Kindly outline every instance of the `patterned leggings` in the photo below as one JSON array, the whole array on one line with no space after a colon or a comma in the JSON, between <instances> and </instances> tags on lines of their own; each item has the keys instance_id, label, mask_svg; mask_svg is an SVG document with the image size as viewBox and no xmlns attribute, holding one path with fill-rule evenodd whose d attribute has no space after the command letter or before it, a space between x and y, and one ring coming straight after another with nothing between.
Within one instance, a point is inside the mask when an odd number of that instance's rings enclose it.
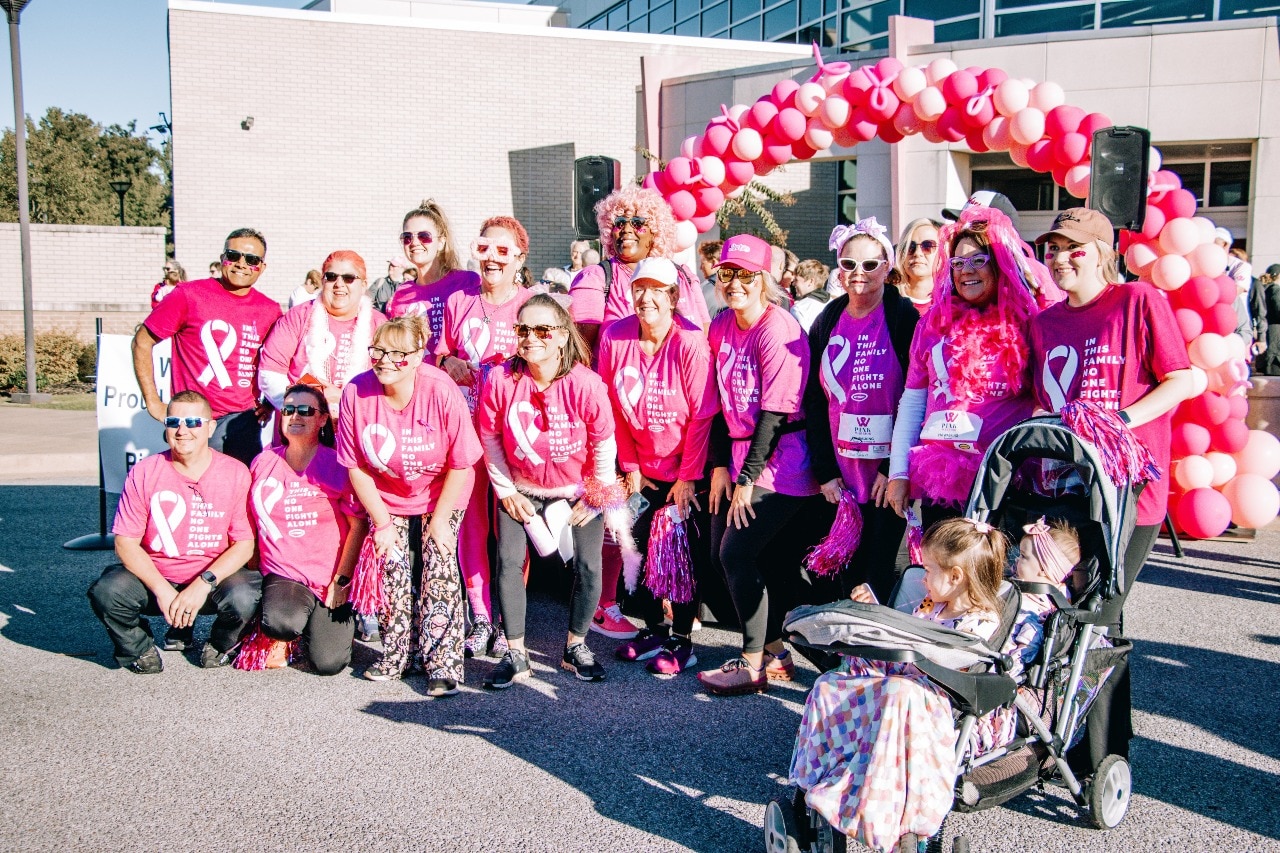
<instances>
[{"instance_id":1,"label":"patterned leggings","mask_svg":"<svg viewBox=\"0 0 1280 853\"><path fill-rule=\"evenodd\" d=\"M384 568L384 590L388 606L377 615L383 646L383 668L402 674L413 665L421 666L428 678L449 678L461 683L463 679L463 643L465 635L465 608L456 549L448 553L441 552L427 532L432 515L425 513L422 517L422 539L423 569L419 592L415 602L412 587L412 556L409 546L409 521L408 517L392 516L398 537L397 545L389 552ZM450 517L450 530L456 538L464 515L464 510L455 510Z\"/></svg>"}]
</instances>

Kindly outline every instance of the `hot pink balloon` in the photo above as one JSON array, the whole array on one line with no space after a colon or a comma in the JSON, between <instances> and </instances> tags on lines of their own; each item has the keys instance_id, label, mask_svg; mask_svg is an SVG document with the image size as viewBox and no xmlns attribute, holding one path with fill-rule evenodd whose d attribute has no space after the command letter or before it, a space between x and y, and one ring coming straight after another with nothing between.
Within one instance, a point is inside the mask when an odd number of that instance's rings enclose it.
<instances>
[{"instance_id":1,"label":"hot pink balloon","mask_svg":"<svg viewBox=\"0 0 1280 853\"><path fill-rule=\"evenodd\" d=\"M997 110L1006 117L1012 117L1028 107L1030 94L1027 88L1020 80L1008 79L998 85L994 94L994 103Z\"/></svg>"},{"instance_id":2,"label":"hot pink balloon","mask_svg":"<svg viewBox=\"0 0 1280 853\"><path fill-rule=\"evenodd\" d=\"M897 59L892 57L887 57L877 62L873 69L875 78L880 81L882 85L889 85L895 80L897 75L904 69L904 64Z\"/></svg>"},{"instance_id":3,"label":"hot pink balloon","mask_svg":"<svg viewBox=\"0 0 1280 853\"><path fill-rule=\"evenodd\" d=\"M1098 130L1105 128L1114 126L1114 122L1109 119L1105 114L1099 113L1089 113L1081 122L1077 131L1092 139L1093 134Z\"/></svg>"},{"instance_id":4,"label":"hot pink balloon","mask_svg":"<svg viewBox=\"0 0 1280 853\"><path fill-rule=\"evenodd\" d=\"M650 172L644 176L641 184L642 188L649 189L657 191L657 185L656 172Z\"/></svg>"},{"instance_id":5,"label":"hot pink balloon","mask_svg":"<svg viewBox=\"0 0 1280 853\"><path fill-rule=\"evenodd\" d=\"M990 150L985 141L983 134L978 130L971 130L965 137L966 143L970 149L976 153L984 153Z\"/></svg>"},{"instance_id":6,"label":"hot pink balloon","mask_svg":"<svg viewBox=\"0 0 1280 853\"><path fill-rule=\"evenodd\" d=\"M990 95L984 92L966 100L961 109L960 114L961 118L968 127L975 130L980 130L989 124L996 116L996 110Z\"/></svg>"},{"instance_id":7,"label":"hot pink balloon","mask_svg":"<svg viewBox=\"0 0 1280 853\"><path fill-rule=\"evenodd\" d=\"M1240 527L1257 529L1267 526L1280 512L1280 493L1272 482L1256 474L1245 473L1238 475L1224 486L1222 493L1232 507L1232 521Z\"/></svg>"},{"instance_id":8,"label":"hot pink balloon","mask_svg":"<svg viewBox=\"0 0 1280 853\"><path fill-rule=\"evenodd\" d=\"M860 142L868 141L875 138L879 129L879 125L868 118L861 109L856 109L851 112L850 118L845 127L848 134Z\"/></svg>"},{"instance_id":9,"label":"hot pink balloon","mask_svg":"<svg viewBox=\"0 0 1280 853\"><path fill-rule=\"evenodd\" d=\"M1184 189L1176 189L1165 194L1158 206L1164 211L1166 219L1187 218L1194 216L1196 208L1196 200L1194 194Z\"/></svg>"},{"instance_id":10,"label":"hot pink balloon","mask_svg":"<svg viewBox=\"0 0 1280 853\"><path fill-rule=\"evenodd\" d=\"M938 131L946 142L958 142L965 138L968 129L961 120L959 107L949 106L937 122Z\"/></svg>"},{"instance_id":11,"label":"hot pink balloon","mask_svg":"<svg viewBox=\"0 0 1280 853\"><path fill-rule=\"evenodd\" d=\"M860 106L864 104L868 92L876 85L868 74L868 68L856 68L844 81L842 91L843 96L854 106Z\"/></svg>"},{"instance_id":12,"label":"hot pink balloon","mask_svg":"<svg viewBox=\"0 0 1280 853\"><path fill-rule=\"evenodd\" d=\"M780 111L774 121L774 131L778 138L789 143L793 143L803 138L806 128L806 117L798 110L794 108L787 108Z\"/></svg>"},{"instance_id":13,"label":"hot pink balloon","mask_svg":"<svg viewBox=\"0 0 1280 853\"><path fill-rule=\"evenodd\" d=\"M1161 289L1168 291L1177 289L1186 283L1191 275L1191 267L1184 257L1175 254L1162 256L1154 263L1150 271L1152 282Z\"/></svg>"},{"instance_id":14,"label":"hot pink balloon","mask_svg":"<svg viewBox=\"0 0 1280 853\"><path fill-rule=\"evenodd\" d=\"M1177 524L1192 538L1205 539L1216 537L1225 531L1231 520L1231 505L1225 496L1211 488L1199 488L1186 492L1178 502L1176 513Z\"/></svg>"},{"instance_id":15,"label":"hot pink balloon","mask_svg":"<svg viewBox=\"0 0 1280 853\"><path fill-rule=\"evenodd\" d=\"M724 202L724 193L717 186L695 188L693 192L696 205L695 216L704 216L716 212Z\"/></svg>"},{"instance_id":16,"label":"hot pink balloon","mask_svg":"<svg viewBox=\"0 0 1280 853\"><path fill-rule=\"evenodd\" d=\"M799 160L807 160L816 155L818 149L813 149L803 138L791 144L792 154L793 158Z\"/></svg>"},{"instance_id":17,"label":"hot pink balloon","mask_svg":"<svg viewBox=\"0 0 1280 853\"><path fill-rule=\"evenodd\" d=\"M703 138L702 149L704 154L721 157L728 151L733 139L733 131L728 127L722 124L717 124L707 128Z\"/></svg>"},{"instance_id":18,"label":"hot pink balloon","mask_svg":"<svg viewBox=\"0 0 1280 853\"><path fill-rule=\"evenodd\" d=\"M1067 167L1077 165L1088 158L1090 141L1080 133L1070 132L1058 137L1054 142L1054 158L1056 162Z\"/></svg>"},{"instance_id":19,"label":"hot pink balloon","mask_svg":"<svg viewBox=\"0 0 1280 853\"><path fill-rule=\"evenodd\" d=\"M1252 474L1260 476L1267 480L1274 479L1280 472L1280 439L1264 430L1250 430L1244 449L1235 453L1238 474Z\"/></svg>"},{"instance_id":20,"label":"hot pink balloon","mask_svg":"<svg viewBox=\"0 0 1280 853\"><path fill-rule=\"evenodd\" d=\"M1067 167L1061 165L1052 160L1052 155L1050 159L1051 166L1050 173L1055 184L1059 186L1066 187Z\"/></svg>"},{"instance_id":21,"label":"hot pink balloon","mask_svg":"<svg viewBox=\"0 0 1280 853\"><path fill-rule=\"evenodd\" d=\"M800 86L795 95L795 107L807 117L815 116L822 102L827 97L826 90L819 84L812 82L806 82Z\"/></svg>"},{"instance_id":22,"label":"hot pink balloon","mask_svg":"<svg viewBox=\"0 0 1280 853\"><path fill-rule=\"evenodd\" d=\"M1044 137L1044 113L1033 107L1029 107L1020 111L1011 118L1010 133L1015 142L1029 145Z\"/></svg>"},{"instance_id":23,"label":"hot pink balloon","mask_svg":"<svg viewBox=\"0 0 1280 853\"><path fill-rule=\"evenodd\" d=\"M1030 168L1037 172L1049 172L1055 164L1053 157L1053 141L1047 138L1037 140L1028 146L1026 158Z\"/></svg>"},{"instance_id":24,"label":"hot pink balloon","mask_svg":"<svg viewBox=\"0 0 1280 853\"><path fill-rule=\"evenodd\" d=\"M667 201L672 210L673 216L678 220L687 220L696 214L696 202L692 193L687 190L678 190L667 196Z\"/></svg>"},{"instance_id":25,"label":"hot pink balloon","mask_svg":"<svg viewBox=\"0 0 1280 853\"><path fill-rule=\"evenodd\" d=\"M779 111L777 107L769 97L765 96L751 107L746 124L763 133L768 130Z\"/></svg>"},{"instance_id":26,"label":"hot pink balloon","mask_svg":"<svg viewBox=\"0 0 1280 853\"><path fill-rule=\"evenodd\" d=\"M753 161L760 157L763 152L763 140L760 133L755 129L744 127L735 134L732 145L732 150L735 156L743 160Z\"/></svg>"},{"instance_id":27,"label":"hot pink balloon","mask_svg":"<svg viewBox=\"0 0 1280 853\"><path fill-rule=\"evenodd\" d=\"M1220 275L1226 267L1228 257L1225 250L1213 243L1202 243L1189 251L1187 258L1191 265L1194 275L1214 276Z\"/></svg>"},{"instance_id":28,"label":"hot pink balloon","mask_svg":"<svg viewBox=\"0 0 1280 853\"><path fill-rule=\"evenodd\" d=\"M1009 75L1001 69L993 68L989 68L982 72L978 77L980 87L984 89L997 87L1006 80L1009 79Z\"/></svg>"},{"instance_id":29,"label":"hot pink balloon","mask_svg":"<svg viewBox=\"0 0 1280 853\"><path fill-rule=\"evenodd\" d=\"M1146 213L1141 233L1145 239L1156 239L1167 221L1165 215L1160 208L1149 203L1146 207Z\"/></svg>"},{"instance_id":30,"label":"hot pink balloon","mask_svg":"<svg viewBox=\"0 0 1280 853\"><path fill-rule=\"evenodd\" d=\"M1162 251L1167 254L1186 255L1196 247L1199 237L1198 228L1187 218L1177 218L1167 222L1162 230L1158 239L1159 245ZM1222 268L1226 268L1224 259Z\"/></svg>"},{"instance_id":31,"label":"hot pink balloon","mask_svg":"<svg viewBox=\"0 0 1280 853\"><path fill-rule=\"evenodd\" d=\"M954 106L961 106L970 98L978 93L978 82L974 75L964 70L957 70L942 81L942 91L948 103Z\"/></svg>"},{"instance_id":32,"label":"hot pink balloon","mask_svg":"<svg viewBox=\"0 0 1280 853\"><path fill-rule=\"evenodd\" d=\"M762 158L776 166L784 165L792 160L792 144L770 137L765 144Z\"/></svg>"},{"instance_id":33,"label":"hot pink balloon","mask_svg":"<svg viewBox=\"0 0 1280 853\"><path fill-rule=\"evenodd\" d=\"M773 88L772 93L773 99L780 109L793 106L795 96L799 88L800 84L789 78L785 78L777 83Z\"/></svg>"},{"instance_id":34,"label":"hot pink balloon","mask_svg":"<svg viewBox=\"0 0 1280 853\"><path fill-rule=\"evenodd\" d=\"M863 104L864 113L876 121L882 123L889 120L896 114L901 101L888 83L884 82L885 78L880 77L881 84L876 86L867 92ZM883 60L877 67L885 61Z\"/></svg>"},{"instance_id":35,"label":"hot pink balloon","mask_svg":"<svg viewBox=\"0 0 1280 853\"><path fill-rule=\"evenodd\" d=\"M1188 343L1200 335L1204 328L1203 320L1199 313L1189 308L1179 308L1174 311L1175 318L1183 338L1184 342Z\"/></svg>"},{"instance_id":36,"label":"hot pink balloon","mask_svg":"<svg viewBox=\"0 0 1280 853\"><path fill-rule=\"evenodd\" d=\"M698 233L702 234L707 232L716 226L716 217L714 213L704 216L696 217L690 221L694 226Z\"/></svg>"},{"instance_id":37,"label":"hot pink balloon","mask_svg":"<svg viewBox=\"0 0 1280 853\"><path fill-rule=\"evenodd\" d=\"M669 181L678 188L687 186L695 181L695 168L691 159L684 156L680 156L671 159L667 165L666 170Z\"/></svg>"},{"instance_id":38,"label":"hot pink balloon","mask_svg":"<svg viewBox=\"0 0 1280 853\"><path fill-rule=\"evenodd\" d=\"M935 87L929 86L920 91L913 102L913 108L922 121L936 121L943 113L948 105L941 91Z\"/></svg>"},{"instance_id":39,"label":"hot pink balloon","mask_svg":"<svg viewBox=\"0 0 1280 853\"><path fill-rule=\"evenodd\" d=\"M1056 138L1066 134L1078 132L1080 126L1086 114L1081 108L1072 105L1062 104L1051 109L1046 115L1046 133Z\"/></svg>"},{"instance_id":40,"label":"hot pink balloon","mask_svg":"<svg viewBox=\"0 0 1280 853\"><path fill-rule=\"evenodd\" d=\"M1065 186L1069 193L1076 198L1087 199L1089 195L1091 175L1091 168L1087 163L1070 167L1066 172Z\"/></svg>"},{"instance_id":41,"label":"hot pink balloon","mask_svg":"<svg viewBox=\"0 0 1280 853\"><path fill-rule=\"evenodd\" d=\"M736 158L724 160L726 175L726 182L731 183L736 186L742 186L750 182L756 176L752 161Z\"/></svg>"}]
</instances>

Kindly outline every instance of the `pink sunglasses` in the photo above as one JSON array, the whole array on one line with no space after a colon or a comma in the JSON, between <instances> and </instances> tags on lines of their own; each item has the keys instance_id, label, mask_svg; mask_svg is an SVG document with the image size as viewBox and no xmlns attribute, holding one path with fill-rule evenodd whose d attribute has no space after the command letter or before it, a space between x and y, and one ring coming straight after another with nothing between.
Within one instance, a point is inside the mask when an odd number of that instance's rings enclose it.
<instances>
[{"instance_id":1,"label":"pink sunglasses","mask_svg":"<svg viewBox=\"0 0 1280 853\"><path fill-rule=\"evenodd\" d=\"M471 251L473 258L480 261L491 259L504 262L520 254L518 247L507 241L498 241L478 239L471 242Z\"/></svg>"}]
</instances>

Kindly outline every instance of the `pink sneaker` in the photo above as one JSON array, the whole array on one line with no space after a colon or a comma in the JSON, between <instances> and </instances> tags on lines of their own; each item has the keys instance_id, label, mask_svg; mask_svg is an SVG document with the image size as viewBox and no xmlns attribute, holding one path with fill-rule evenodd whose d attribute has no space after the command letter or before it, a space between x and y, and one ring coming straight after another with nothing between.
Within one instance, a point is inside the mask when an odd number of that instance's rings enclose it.
<instances>
[{"instance_id":1,"label":"pink sneaker","mask_svg":"<svg viewBox=\"0 0 1280 853\"><path fill-rule=\"evenodd\" d=\"M615 602L607 607L598 606L591 625L590 630L610 638L628 640L635 638L639 632L635 627L621 612L618 606Z\"/></svg>"},{"instance_id":2,"label":"pink sneaker","mask_svg":"<svg viewBox=\"0 0 1280 853\"><path fill-rule=\"evenodd\" d=\"M693 646L690 639L674 636L669 638L660 652L649 663L647 667L650 672L656 675L674 676L682 672L689 667L696 665L698 659L693 651Z\"/></svg>"}]
</instances>

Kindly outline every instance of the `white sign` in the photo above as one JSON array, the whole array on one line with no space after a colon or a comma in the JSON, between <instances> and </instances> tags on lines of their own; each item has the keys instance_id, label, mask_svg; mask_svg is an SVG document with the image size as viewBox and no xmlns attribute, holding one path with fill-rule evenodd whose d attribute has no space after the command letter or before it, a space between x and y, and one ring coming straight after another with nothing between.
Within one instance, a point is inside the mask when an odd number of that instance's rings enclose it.
<instances>
[{"instance_id":1,"label":"white sign","mask_svg":"<svg viewBox=\"0 0 1280 853\"><path fill-rule=\"evenodd\" d=\"M131 335L104 335L99 336L97 367L97 416L100 458L103 469L105 491L122 494L125 479L130 468L146 455L167 449L163 426L148 414L133 368ZM153 373L161 400L167 403L170 393L171 341L165 340L157 344L152 351Z\"/></svg>"}]
</instances>

